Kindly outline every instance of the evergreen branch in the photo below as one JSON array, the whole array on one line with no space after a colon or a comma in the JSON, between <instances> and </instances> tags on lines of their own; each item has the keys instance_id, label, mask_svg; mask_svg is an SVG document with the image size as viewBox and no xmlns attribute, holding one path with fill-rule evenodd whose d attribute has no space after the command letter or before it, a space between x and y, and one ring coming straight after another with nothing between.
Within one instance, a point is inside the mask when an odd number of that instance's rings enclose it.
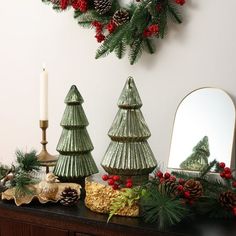
<instances>
[{"instance_id":1,"label":"evergreen branch","mask_svg":"<svg viewBox=\"0 0 236 236\"><path fill-rule=\"evenodd\" d=\"M112 52L117 46L119 43L125 41L126 35L129 30L128 30L130 26L129 23L127 23L123 25L119 27L118 27L116 31L108 36L103 43L98 49L96 53L96 54L95 58L97 59L103 56L105 56Z\"/></svg>"},{"instance_id":2,"label":"evergreen branch","mask_svg":"<svg viewBox=\"0 0 236 236\"><path fill-rule=\"evenodd\" d=\"M168 3L167 6L167 12L172 20L180 24L181 23L182 23L181 17L179 12L177 6L170 3Z\"/></svg>"},{"instance_id":3,"label":"evergreen branch","mask_svg":"<svg viewBox=\"0 0 236 236\"><path fill-rule=\"evenodd\" d=\"M200 178L204 178L206 175L207 174L208 174L213 167L218 163L216 162L218 161L214 160L211 162L200 171Z\"/></svg>"},{"instance_id":4,"label":"evergreen branch","mask_svg":"<svg viewBox=\"0 0 236 236\"><path fill-rule=\"evenodd\" d=\"M145 40L144 38L144 44L146 49L147 47L148 52L151 54L153 54L155 52L155 48L153 44L151 39L146 38Z\"/></svg>"},{"instance_id":5,"label":"evergreen branch","mask_svg":"<svg viewBox=\"0 0 236 236\"><path fill-rule=\"evenodd\" d=\"M22 196L20 197L27 195L32 195L33 193L31 189L30 191L29 185L35 184L36 182L35 180L30 177L27 173L26 173L23 172L16 175L13 182L12 183L12 187L15 187L15 196Z\"/></svg>"},{"instance_id":6,"label":"evergreen branch","mask_svg":"<svg viewBox=\"0 0 236 236\"><path fill-rule=\"evenodd\" d=\"M17 162L19 170L25 172L29 172L35 170L39 170L40 166L40 164L38 160L36 155L36 151L34 150L28 153L25 153L19 150L17 150L16 153Z\"/></svg>"},{"instance_id":7,"label":"evergreen branch","mask_svg":"<svg viewBox=\"0 0 236 236\"><path fill-rule=\"evenodd\" d=\"M124 56L126 48L126 47L125 43L121 41L116 47L114 51L117 57L120 59Z\"/></svg>"},{"instance_id":8,"label":"evergreen branch","mask_svg":"<svg viewBox=\"0 0 236 236\"><path fill-rule=\"evenodd\" d=\"M109 22L110 18L110 16L102 16L99 14L94 10L90 10L86 12L82 14L81 14L76 17L78 24L82 26L83 27L91 28L91 25L93 21L98 21L102 23L103 24L107 24Z\"/></svg>"},{"instance_id":9,"label":"evergreen branch","mask_svg":"<svg viewBox=\"0 0 236 236\"><path fill-rule=\"evenodd\" d=\"M179 222L186 216L188 212L186 208L182 205L179 199L174 199L169 196L164 192L159 192L157 188L150 188L142 198L140 203L142 211L143 211L142 214L146 222L152 222L150 223L158 222L158 226L161 230L166 228Z\"/></svg>"},{"instance_id":10,"label":"evergreen branch","mask_svg":"<svg viewBox=\"0 0 236 236\"><path fill-rule=\"evenodd\" d=\"M130 62L131 66L132 65L138 60L142 53L143 46L144 44L143 45L143 40L142 38L138 38L137 40L136 38L130 48L129 58Z\"/></svg>"}]
</instances>

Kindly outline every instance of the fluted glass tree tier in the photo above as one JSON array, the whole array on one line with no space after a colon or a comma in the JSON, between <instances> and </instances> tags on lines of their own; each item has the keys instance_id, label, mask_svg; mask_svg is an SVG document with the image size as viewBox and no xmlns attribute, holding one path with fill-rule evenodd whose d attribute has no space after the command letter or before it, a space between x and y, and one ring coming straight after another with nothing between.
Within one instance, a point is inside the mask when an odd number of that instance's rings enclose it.
<instances>
[{"instance_id":1,"label":"fluted glass tree tier","mask_svg":"<svg viewBox=\"0 0 236 236\"><path fill-rule=\"evenodd\" d=\"M147 179L149 174L154 170L157 165L156 160L147 140L151 135L140 108L142 107L142 102L133 79L134 78L129 77L125 85L118 101L119 110L108 133L109 137L111 138L111 142L102 160L101 164L105 171L111 174L119 175L124 178L129 177L133 177L138 183Z\"/></svg>"},{"instance_id":2,"label":"fluted glass tree tier","mask_svg":"<svg viewBox=\"0 0 236 236\"><path fill-rule=\"evenodd\" d=\"M83 109L82 107L83 99L75 85L73 85L70 90L65 99L65 102L67 105L63 115L62 120L60 124L63 128L63 130L57 146L57 150L60 154L56 165L54 169L54 172L60 179L65 180L73 181L80 180L89 175L97 173L98 171L97 167L91 154L91 152L94 148L86 128L89 124Z\"/></svg>"}]
</instances>

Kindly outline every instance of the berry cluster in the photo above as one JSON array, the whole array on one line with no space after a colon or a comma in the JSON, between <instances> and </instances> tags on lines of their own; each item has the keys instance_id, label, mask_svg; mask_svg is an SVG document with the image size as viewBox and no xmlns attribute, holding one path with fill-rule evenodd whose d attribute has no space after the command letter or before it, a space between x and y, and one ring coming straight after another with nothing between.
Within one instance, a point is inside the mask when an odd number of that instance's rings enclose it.
<instances>
[{"instance_id":1,"label":"berry cluster","mask_svg":"<svg viewBox=\"0 0 236 236\"><path fill-rule=\"evenodd\" d=\"M191 194L190 192L185 190L184 186L185 182L185 180L181 178L178 179L178 182L175 176L170 174L170 173L167 172L163 174L161 171L159 171L156 173L156 177L159 178L160 183L165 183L163 182L169 181L177 184L177 188L176 188L178 192L176 193L179 195L183 195L184 198L188 199L190 198Z\"/></svg>"},{"instance_id":2,"label":"berry cluster","mask_svg":"<svg viewBox=\"0 0 236 236\"><path fill-rule=\"evenodd\" d=\"M232 171L229 167L225 167L225 163L224 162L220 162L218 165L218 166L220 169L221 170L220 175L223 179L230 180L232 181L232 187L235 188L236 188L236 180L233 178Z\"/></svg>"},{"instance_id":3,"label":"berry cluster","mask_svg":"<svg viewBox=\"0 0 236 236\"><path fill-rule=\"evenodd\" d=\"M185 4L185 0L175 0L176 4L182 5L181 6Z\"/></svg>"},{"instance_id":4,"label":"berry cluster","mask_svg":"<svg viewBox=\"0 0 236 236\"><path fill-rule=\"evenodd\" d=\"M125 182L125 185L121 180L120 176L116 175L110 175L104 174L102 177L103 180L106 181L107 181L108 185L112 186L113 189L116 190L121 188L124 187L128 188L132 188L133 184L133 182L131 178L127 178Z\"/></svg>"},{"instance_id":5,"label":"berry cluster","mask_svg":"<svg viewBox=\"0 0 236 236\"><path fill-rule=\"evenodd\" d=\"M85 12L88 10L88 0L75 0L73 1L69 0L60 0L60 8L63 10L67 9L67 7L71 5L75 10L79 10L84 13Z\"/></svg>"},{"instance_id":6,"label":"berry cluster","mask_svg":"<svg viewBox=\"0 0 236 236\"><path fill-rule=\"evenodd\" d=\"M143 33L143 37L151 37L157 34L158 34L159 30L159 26L156 24L152 24L150 25L146 28L144 29Z\"/></svg>"},{"instance_id":7,"label":"berry cluster","mask_svg":"<svg viewBox=\"0 0 236 236\"><path fill-rule=\"evenodd\" d=\"M105 40L105 36L102 32L103 30L103 26L101 22L97 21L93 21L92 24L93 27L95 27L96 33L95 37L99 43Z\"/></svg>"},{"instance_id":8,"label":"berry cluster","mask_svg":"<svg viewBox=\"0 0 236 236\"><path fill-rule=\"evenodd\" d=\"M72 2L72 6L75 10L79 10L78 9L83 13L87 11L88 9L88 0L76 0Z\"/></svg>"}]
</instances>

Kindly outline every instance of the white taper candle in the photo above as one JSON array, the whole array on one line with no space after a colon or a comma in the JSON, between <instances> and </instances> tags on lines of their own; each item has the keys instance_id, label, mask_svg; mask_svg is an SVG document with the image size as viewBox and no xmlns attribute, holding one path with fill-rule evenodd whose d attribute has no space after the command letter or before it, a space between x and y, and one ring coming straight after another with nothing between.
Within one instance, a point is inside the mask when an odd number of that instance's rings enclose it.
<instances>
[{"instance_id":1,"label":"white taper candle","mask_svg":"<svg viewBox=\"0 0 236 236\"><path fill-rule=\"evenodd\" d=\"M40 120L48 120L48 74L45 68L45 66L43 66L43 70L40 75Z\"/></svg>"}]
</instances>

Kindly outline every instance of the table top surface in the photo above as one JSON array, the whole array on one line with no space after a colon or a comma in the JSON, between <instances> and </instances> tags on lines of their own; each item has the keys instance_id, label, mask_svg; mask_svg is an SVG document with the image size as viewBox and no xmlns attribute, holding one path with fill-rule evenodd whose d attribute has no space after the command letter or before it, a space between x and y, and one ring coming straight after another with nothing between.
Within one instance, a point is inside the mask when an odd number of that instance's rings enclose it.
<instances>
[{"instance_id":1,"label":"table top surface","mask_svg":"<svg viewBox=\"0 0 236 236\"><path fill-rule=\"evenodd\" d=\"M67 220L80 220L78 221L94 224L107 225L107 215L95 213L86 208L82 200L80 200L77 205L70 207L63 206L59 204L48 203L44 205L36 202L31 204L18 207L11 201L0 201L0 208L6 208L10 210L22 212L26 212L36 214L47 215L47 217L60 217ZM167 235L206 236L236 236L236 219L230 220L202 219L193 220L190 216L188 219L174 227L173 227L162 233L163 235ZM157 224L149 224L144 222L142 218L134 218L130 217L114 216L109 222L114 228L119 227L125 227L129 228L131 227L136 230L144 230L148 233L149 232L161 232L158 229Z\"/></svg>"}]
</instances>

